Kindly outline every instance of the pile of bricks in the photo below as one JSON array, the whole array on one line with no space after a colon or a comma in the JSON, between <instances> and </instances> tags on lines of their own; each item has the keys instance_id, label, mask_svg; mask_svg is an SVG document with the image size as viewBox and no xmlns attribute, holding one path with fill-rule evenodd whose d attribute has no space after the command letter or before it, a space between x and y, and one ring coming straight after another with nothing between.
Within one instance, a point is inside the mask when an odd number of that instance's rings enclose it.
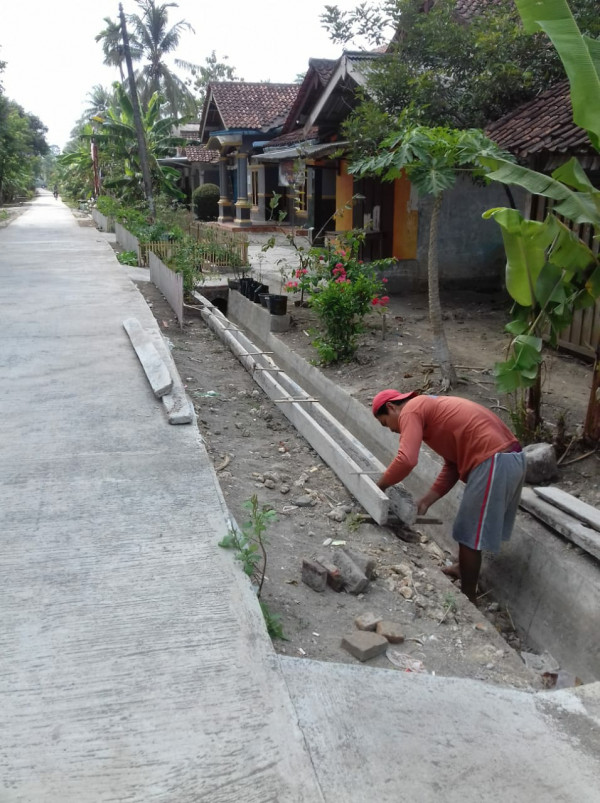
<instances>
[{"instance_id":1,"label":"pile of bricks","mask_svg":"<svg viewBox=\"0 0 600 803\"><path fill-rule=\"evenodd\" d=\"M376 565L375 561L347 548L335 550L330 557L319 555L314 559L304 559L302 566L302 581L317 592L324 592L327 586L338 592L343 590L350 594L357 595L365 591L370 580L374 579Z\"/></svg>"},{"instance_id":2,"label":"pile of bricks","mask_svg":"<svg viewBox=\"0 0 600 803\"><path fill-rule=\"evenodd\" d=\"M360 615L355 619L356 631L342 639L341 646L359 660L363 662L386 652L388 644L401 644L405 639L399 624L384 620L370 612Z\"/></svg>"}]
</instances>

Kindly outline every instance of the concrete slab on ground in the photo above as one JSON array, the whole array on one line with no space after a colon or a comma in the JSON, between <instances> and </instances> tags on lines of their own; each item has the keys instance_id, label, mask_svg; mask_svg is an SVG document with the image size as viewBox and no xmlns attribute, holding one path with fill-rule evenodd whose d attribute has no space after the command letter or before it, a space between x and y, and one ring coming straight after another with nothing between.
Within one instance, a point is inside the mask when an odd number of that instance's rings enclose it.
<instances>
[{"instance_id":1,"label":"concrete slab on ground","mask_svg":"<svg viewBox=\"0 0 600 803\"><path fill-rule=\"evenodd\" d=\"M600 699L600 683L585 687L585 695L574 690L533 694L462 679L443 678L344 664L330 664L280 657L281 664L326 801L395 803L399 800L411 800L423 803L479 803L486 801L564 803L598 803L598 781L600 775L598 703Z\"/></svg>"}]
</instances>

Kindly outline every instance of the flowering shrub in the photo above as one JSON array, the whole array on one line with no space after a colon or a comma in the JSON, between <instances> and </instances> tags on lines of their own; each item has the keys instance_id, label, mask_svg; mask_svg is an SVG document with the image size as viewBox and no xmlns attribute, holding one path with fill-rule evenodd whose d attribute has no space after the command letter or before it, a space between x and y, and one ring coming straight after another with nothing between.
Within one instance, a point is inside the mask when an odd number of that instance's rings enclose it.
<instances>
[{"instance_id":1,"label":"flowering shrub","mask_svg":"<svg viewBox=\"0 0 600 803\"><path fill-rule=\"evenodd\" d=\"M364 318L372 308L379 307L383 313L390 297L381 294L384 288L384 281L377 276L378 270L389 265L393 260L382 260L366 264L358 259L359 248L364 239L364 232L355 231L345 234L342 241L335 250L312 249L309 267L299 268L284 288L290 292L306 292L310 306L314 309L319 319L320 331L313 343L323 363L346 361L352 358L358 346L358 337L364 329Z\"/></svg>"}]
</instances>

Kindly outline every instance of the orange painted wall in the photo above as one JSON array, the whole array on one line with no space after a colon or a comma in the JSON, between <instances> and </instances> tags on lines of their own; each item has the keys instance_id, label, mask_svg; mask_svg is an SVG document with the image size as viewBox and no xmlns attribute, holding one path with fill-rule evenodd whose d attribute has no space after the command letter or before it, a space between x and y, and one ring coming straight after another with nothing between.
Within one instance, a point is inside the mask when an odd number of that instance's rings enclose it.
<instances>
[{"instance_id":1,"label":"orange painted wall","mask_svg":"<svg viewBox=\"0 0 600 803\"><path fill-rule=\"evenodd\" d=\"M394 217L393 240L393 256L397 259L416 259L417 253L418 219L418 211L414 203L415 209L411 208L411 184L404 174L401 178L394 180Z\"/></svg>"},{"instance_id":2,"label":"orange painted wall","mask_svg":"<svg viewBox=\"0 0 600 803\"><path fill-rule=\"evenodd\" d=\"M336 209L340 210L343 206L351 201L353 194L353 176L347 173L347 163L341 160L339 173L336 177ZM335 220L335 231L347 231L352 229L353 216L352 207L340 213Z\"/></svg>"}]
</instances>

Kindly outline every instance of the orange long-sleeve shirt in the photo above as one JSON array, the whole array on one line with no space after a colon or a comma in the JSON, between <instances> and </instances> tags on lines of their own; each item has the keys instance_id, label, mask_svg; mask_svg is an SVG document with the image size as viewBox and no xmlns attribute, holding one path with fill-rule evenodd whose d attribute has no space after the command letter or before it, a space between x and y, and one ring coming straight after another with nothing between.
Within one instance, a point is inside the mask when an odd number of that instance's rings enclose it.
<instances>
[{"instance_id":1,"label":"orange long-sleeve shirt","mask_svg":"<svg viewBox=\"0 0 600 803\"><path fill-rule=\"evenodd\" d=\"M440 496L446 494L460 478L465 482L471 470L494 454L505 450L519 442L507 426L493 413L479 404L457 397L418 396L403 404L399 418L400 442L398 453L387 469L382 479L388 486L402 481L417 465L420 446L423 441L444 459L444 466L431 488Z\"/></svg>"}]
</instances>

